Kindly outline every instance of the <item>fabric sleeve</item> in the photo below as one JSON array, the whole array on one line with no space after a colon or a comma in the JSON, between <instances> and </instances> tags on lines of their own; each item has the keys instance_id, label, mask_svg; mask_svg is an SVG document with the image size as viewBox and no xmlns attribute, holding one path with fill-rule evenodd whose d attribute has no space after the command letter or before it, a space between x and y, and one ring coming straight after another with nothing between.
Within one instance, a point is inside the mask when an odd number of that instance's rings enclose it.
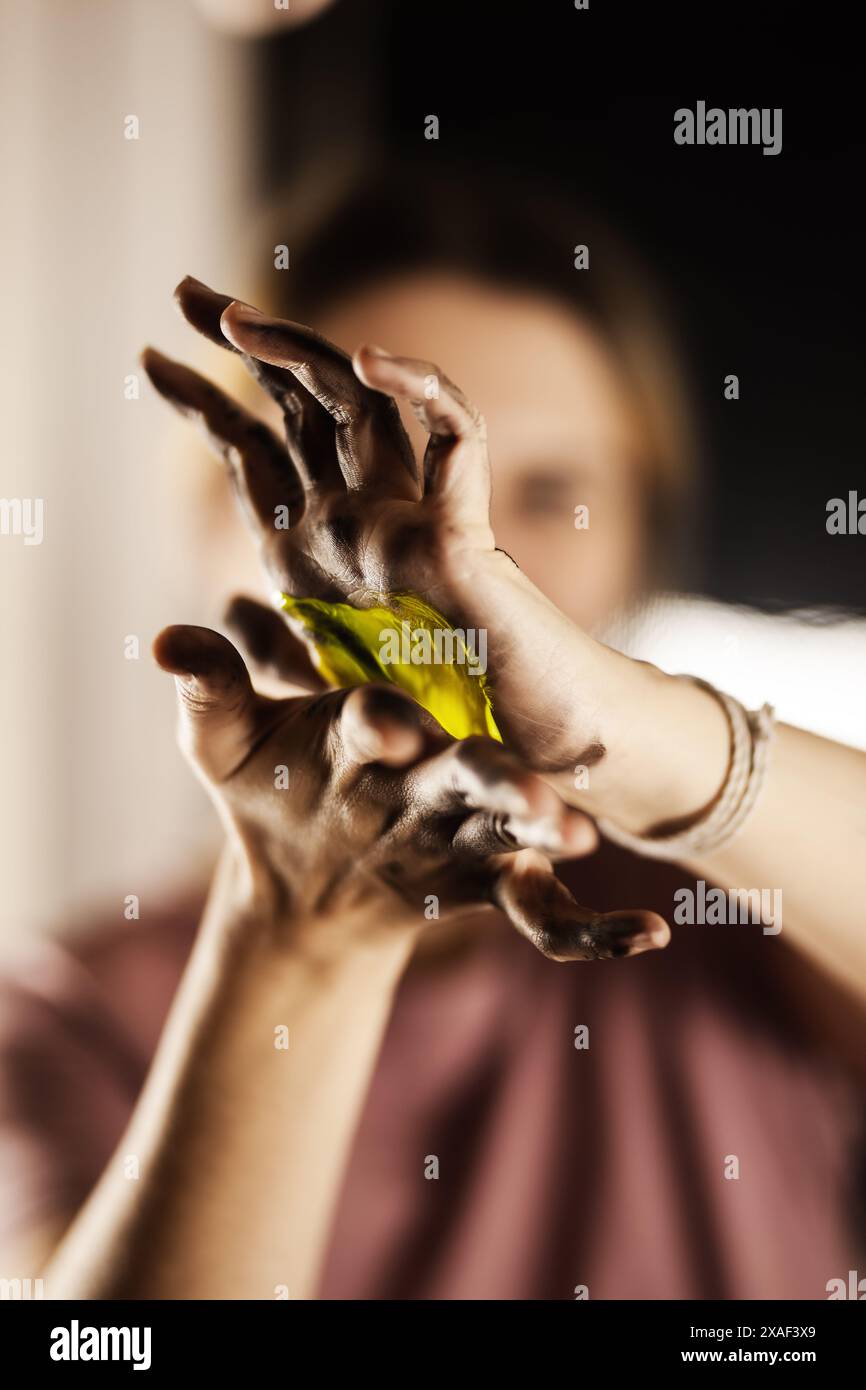
<instances>
[{"instance_id":1,"label":"fabric sleeve","mask_svg":"<svg viewBox=\"0 0 866 1390\"><path fill-rule=\"evenodd\" d=\"M112 1155L126 1125L143 1078L144 1067L77 961L55 945L40 947L26 963L0 976L0 1248L40 1223L72 1217L88 1195Z\"/></svg>"}]
</instances>

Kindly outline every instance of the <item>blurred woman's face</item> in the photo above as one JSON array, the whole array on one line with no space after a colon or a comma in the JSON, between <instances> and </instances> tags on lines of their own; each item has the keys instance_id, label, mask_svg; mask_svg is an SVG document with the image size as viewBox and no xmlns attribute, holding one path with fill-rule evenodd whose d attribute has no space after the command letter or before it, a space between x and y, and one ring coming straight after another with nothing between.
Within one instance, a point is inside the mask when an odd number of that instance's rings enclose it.
<instances>
[{"instance_id":1,"label":"blurred woman's face","mask_svg":"<svg viewBox=\"0 0 866 1390\"><path fill-rule=\"evenodd\" d=\"M633 401L600 339L574 315L543 297L501 289L454 276L417 274L366 290L326 312L314 326L350 353L361 341L372 341L395 353L429 359L463 389L487 420L493 476L492 523L497 542L559 607L583 627L593 628L635 593L644 567L642 439ZM427 438L410 410L403 417L420 459Z\"/></svg>"},{"instance_id":2,"label":"blurred woman's face","mask_svg":"<svg viewBox=\"0 0 866 1390\"><path fill-rule=\"evenodd\" d=\"M362 341L374 342L395 353L430 360L463 389L487 419L493 476L492 523L497 542L557 606L585 629L595 628L638 590L644 570L644 475L641 430L631 397L601 339L572 313L537 295L509 291L457 276L417 273L372 287L326 310L312 326L350 353ZM223 561L236 552L235 583L252 574L250 549L234 551L239 529L215 550ZM403 418L420 460L427 437L409 409Z\"/></svg>"}]
</instances>

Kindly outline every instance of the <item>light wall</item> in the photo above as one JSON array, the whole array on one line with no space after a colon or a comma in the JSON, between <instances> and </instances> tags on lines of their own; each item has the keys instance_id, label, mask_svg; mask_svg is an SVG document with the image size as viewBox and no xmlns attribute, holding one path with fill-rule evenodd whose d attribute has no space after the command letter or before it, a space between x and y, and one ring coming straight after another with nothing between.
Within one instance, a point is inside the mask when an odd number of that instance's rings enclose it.
<instances>
[{"instance_id":1,"label":"light wall","mask_svg":"<svg viewBox=\"0 0 866 1390\"><path fill-rule=\"evenodd\" d=\"M211 621L193 565L184 552L177 508L186 500L173 471L182 466L166 411L142 377L140 399L125 399L125 382L145 341L194 360L202 358L171 304L171 287L188 270L222 284L235 279L245 191L242 152L248 133L248 42L215 34L186 0L2 0L0 7L0 146L3 330L0 334L0 498L44 499L44 539L28 547L20 535L0 535L0 950L36 930L69 928L75 915L104 913L121 924L124 895L139 893L143 911L194 870L211 835L212 818L174 746L172 682L155 668L148 652L153 634L168 621ZM140 139L124 139L125 117L138 116ZM138 637L140 659L126 659L125 638Z\"/></svg>"}]
</instances>

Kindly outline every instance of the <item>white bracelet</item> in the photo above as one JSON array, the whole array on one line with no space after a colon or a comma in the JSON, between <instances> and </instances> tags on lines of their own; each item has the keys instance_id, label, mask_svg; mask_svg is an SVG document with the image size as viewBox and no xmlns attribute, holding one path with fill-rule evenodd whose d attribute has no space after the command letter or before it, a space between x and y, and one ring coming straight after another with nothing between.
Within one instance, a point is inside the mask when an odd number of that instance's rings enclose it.
<instances>
[{"instance_id":1,"label":"white bracelet","mask_svg":"<svg viewBox=\"0 0 866 1390\"><path fill-rule=\"evenodd\" d=\"M699 678L686 676L679 679L688 679L714 696L725 710L730 727L731 749L728 771L720 793L704 817L687 830L668 837L643 837L626 832L607 819L598 819L598 829L611 841L644 857L665 860L687 859L716 850L729 843L742 828L753 809L765 780L774 725L774 709L765 703L759 711L747 711L740 702Z\"/></svg>"}]
</instances>

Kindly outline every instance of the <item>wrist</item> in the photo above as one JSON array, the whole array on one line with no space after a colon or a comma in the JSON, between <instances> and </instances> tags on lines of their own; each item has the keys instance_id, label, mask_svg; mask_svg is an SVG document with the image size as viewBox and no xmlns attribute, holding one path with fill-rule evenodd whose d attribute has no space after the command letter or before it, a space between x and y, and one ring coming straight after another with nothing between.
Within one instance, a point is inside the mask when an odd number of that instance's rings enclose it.
<instances>
[{"instance_id":1,"label":"wrist","mask_svg":"<svg viewBox=\"0 0 866 1390\"><path fill-rule=\"evenodd\" d=\"M590 746L604 724L605 684L609 678L606 658L615 655L576 625L538 588L503 550L476 552L456 594L459 613L470 626L486 626L489 671L492 678L494 714L504 727L505 740L539 772L566 771L573 755Z\"/></svg>"},{"instance_id":2,"label":"wrist","mask_svg":"<svg viewBox=\"0 0 866 1390\"><path fill-rule=\"evenodd\" d=\"M492 633L489 642L491 670L502 673L503 659L514 658L515 632L532 635L544 650L544 719L514 719L510 689L501 709L494 698L494 711L505 727L506 737L538 770L548 774L561 795L590 814L611 819L630 832L643 835L665 828L681 828L703 813L715 799L726 777L730 752L729 726L722 707L706 690L614 651L579 629L544 596L502 551L478 554L466 587L476 613L515 614L514 629Z\"/></svg>"},{"instance_id":3,"label":"wrist","mask_svg":"<svg viewBox=\"0 0 866 1390\"><path fill-rule=\"evenodd\" d=\"M572 799L590 814L611 819L623 829L641 835L668 833L684 828L701 816L717 797L726 775L730 754L730 730L723 708L709 692L690 682L665 673L650 664L633 660L600 646L594 679L601 681L604 714L599 723L599 739L604 752L585 772L586 787L577 789Z\"/></svg>"},{"instance_id":4,"label":"wrist","mask_svg":"<svg viewBox=\"0 0 866 1390\"><path fill-rule=\"evenodd\" d=\"M411 955L423 923L411 917L397 900L392 907L381 897L372 902L319 911L299 901L265 865L251 863L244 849L230 839L225 844L214 875L200 930L204 949L215 955L226 969L257 968L278 970L285 964L306 968L316 976L381 973L385 978L400 976Z\"/></svg>"}]
</instances>

